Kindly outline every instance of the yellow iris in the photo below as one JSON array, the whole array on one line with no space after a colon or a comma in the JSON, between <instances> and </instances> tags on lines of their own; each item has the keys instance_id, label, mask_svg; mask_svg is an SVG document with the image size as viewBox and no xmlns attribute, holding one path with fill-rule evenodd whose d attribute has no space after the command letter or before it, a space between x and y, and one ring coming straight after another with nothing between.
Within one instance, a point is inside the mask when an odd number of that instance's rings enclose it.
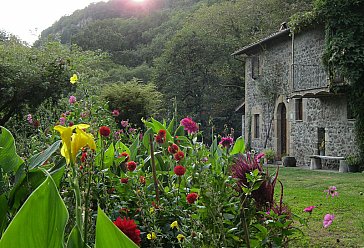
<instances>
[{"instance_id":1,"label":"yellow iris","mask_svg":"<svg viewBox=\"0 0 364 248\"><path fill-rule=\"evenodd\" d=\"M182 234L178 234L177 237L178 241L180 242L184 240L185 238L186 237Z\"/></svg>"},{"instance_id":2,"label":"yellow iris","mask_svg":"<svg viewBox=\"0 0 364 248\"><path fill-rule=\"evenodd\" d=\"M79 124L71 127L66 127L59 125L53 128L60 133L63 145L62 144L61 153L66 159L68 165L71 161L75 163L76 156L79 150L87 145L91 149L96 150L96 145L94 139L92 135L82 131L90 126L86 124ZM72 131L76 130L75 133Z\"/></svg>"},{"instance_id":3,"label":"yellow iris","mask_svg":"<svg viewBox=\"0 0 364 248\"><path fill-rule=\"evenodd\" d=\"M169 226L173 229L174 228L178 229L179 228L178 223L179 222L176 221L172 222L173 223Z\"/></svg>"},{"instance_id":4,"label":"yellow iris","mask_svg":"<svg viewBox=\"0 0 364 248\"><path fill-rule=\"evenodd\" d=\"M78 79L78 78L77 74L72 74L74 75L70 78L70 82L73 84L77 83Z\"/></svg>"},{"instance_id":5,"label":"yellow iris","mask_svg":"<svg viewBox=\"0 0 364 248\"><path fill-rule=\"evenodd\" d=\"M147 234L147 239L152 240L156 239L157 237L155 233L156 232L152 232L152 233Z\"/></svg>"}]
</instances>

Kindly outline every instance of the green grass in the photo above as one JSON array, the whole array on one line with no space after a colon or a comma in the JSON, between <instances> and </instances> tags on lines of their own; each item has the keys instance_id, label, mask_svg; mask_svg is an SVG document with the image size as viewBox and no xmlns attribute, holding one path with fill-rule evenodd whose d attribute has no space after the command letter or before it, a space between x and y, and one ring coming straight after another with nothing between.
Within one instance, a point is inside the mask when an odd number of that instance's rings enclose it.
<instances>
[{"instance_id":1,"label":"green grass","mask_svg":"<svg viewBox=\"0 0 364 248\"><path fill-rule=\"evenodd\" d=\"M311 170L300 168L284 167L280 167L279 174L279 178L284 186L284 202L288 204L293 213L303 217L308 218L308 227L300 227L305 235L292 242L289 247L364 247L364 173L342 173L327 171ZM332 225L325 230L322 223L326 213L335 214L335 219ZM330 186L336 186L339 193L338 197L331 197L327 198L324 192ZM316 206L312 214L303 212L304 208L312 205ZM277 184L276 191L277 196L280 190ZM296 226L300 226L297 222Z\"/></svg>"}]
</instances>

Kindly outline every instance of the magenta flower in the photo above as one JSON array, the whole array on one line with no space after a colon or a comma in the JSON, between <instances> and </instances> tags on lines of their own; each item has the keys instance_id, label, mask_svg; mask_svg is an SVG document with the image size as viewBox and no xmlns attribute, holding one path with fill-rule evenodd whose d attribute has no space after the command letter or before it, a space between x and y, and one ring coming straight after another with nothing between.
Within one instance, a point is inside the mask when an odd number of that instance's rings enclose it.
<instances>
[{"instance_id":1,"label":"magenta flower","mask_svg":"<svg viewBox=\"0 0 364 248\"><path fill-rule=\"evenodd\" d=\"M29 124L33 124L33 122L32 115L30 114L27 115L27 120Z\"/></svg>"},{"instance_id":2,"label":"magenta flower","mask_svg":"<svg viewBox=\"0 0 364 248\"><path fill-rule=\"evenodd\" d=\"M219 145L220 145L227 148L231 146L233 143L233 138L229 136L227 137L222 137L220 143L219 141Z\"/></svg>"},{"instance_id":3,"label":"magenta flower","mask_svg":"<svg viewBox=\"0 0 364 248\"><path fill-rule=\"evenodd\" d=\"M199 129L198 126L191 118L187 117L185 118L180 121L180 125L184 127L184 129L188 131L189 135L190 134L198 132Z\"/></svg>"},{"instance_id":4,"label":"magenta flower","mask_svg":"<svg viewBox=\"0 0 364 248\"><path fill-rule=\"evenodd\" d=\"M69 97L69 103L72 104L76 103L76 97L72 95Z\"/></svg>"},{"instance_id":5,"label":"magenta flower","mask_svg":"<svg viewBox=\"0 0 364 248\"><path fill-rule=\"evenodd\" d=\"M255 158L258 164L259 162L260 164L260 159L266 155L263 153L259 153L261 154L258 154Z\"/></svg>"},{"instance_id":6,"label":"magenta flower","mask_svg":"<svg viewBox=\"0 0 364 248\"><path fill-rule=\"evenodd\" d=\"M323 191L327 193L327 197L331 196L332 197L338 196L338 194L336 186L331 186L326 190Z\"/></svg>"},{"instance_id":7,"label":"magenta flower","mask_svg":"<svg viewBox=\"0 0 364 248\"><path fill-rule=\"evenodd\" d=\"M121 126L124 128L128 126L128 120L124 121L123 119L121 122Z\"/></svg>"},{"instance_id":8,"label":"magenta flower","mask_svg":"<svg viewBox=\"0 0 364 248\"><path fill-rule=\"evenodd\" d=\"M315 206L308 206L310 207L306 207L303 211L305 212L312 213L313 209L317 207Z\"/></svg>"},{"instance_id":9,"label":"magenta flower","mask_svg":"<svg viewBox=\"0 0 364 248\"><path fill-rule=\"evenodd\" d=\"M326 214L323 221L323 227L325 228L329 227L332 223L335 217L335 216L330 214Z\"/></svg>"},{"instance_id":10,"label":"magenta flower","mask_svg":"<svg viewBox=\"0 0 364 248\"><path fill-rule=\"evenodd\" d=\"M118 117L120 113L119 110L116 109L112 111L112 115L116 117L117 115Z\"/></svg>"},{"instance_id":11,"label":"magenta flower","mask_svg":"<svg viewBox=\"0 0 364 248\"><path fill-rule=\"evenodd\" d=\"M59 120L59 124L61 125L65 125L66 119L67 118L61 117Z\"/></svg>"}]
</instances>

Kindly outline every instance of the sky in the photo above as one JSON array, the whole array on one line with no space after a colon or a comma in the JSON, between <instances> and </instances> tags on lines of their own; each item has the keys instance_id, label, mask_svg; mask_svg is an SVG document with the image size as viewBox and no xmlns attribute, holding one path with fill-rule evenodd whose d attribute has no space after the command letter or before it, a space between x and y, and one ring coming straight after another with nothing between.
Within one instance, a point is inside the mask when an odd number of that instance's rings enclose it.
<instances>
[{"instance_id":1,"label":"sky","mask_svg":"<svg viewBox=\"0 0 364 248\"><path fill-rule=\"evenodd\" d=\"M43 30L49 27L63 16L72 14L75 10L84 8L94 2L102 2L99 0L0 0L0 30L4 30L17 36L22 40L30 44L31 44L36 40Z\"/></svg>"}]
</instances>

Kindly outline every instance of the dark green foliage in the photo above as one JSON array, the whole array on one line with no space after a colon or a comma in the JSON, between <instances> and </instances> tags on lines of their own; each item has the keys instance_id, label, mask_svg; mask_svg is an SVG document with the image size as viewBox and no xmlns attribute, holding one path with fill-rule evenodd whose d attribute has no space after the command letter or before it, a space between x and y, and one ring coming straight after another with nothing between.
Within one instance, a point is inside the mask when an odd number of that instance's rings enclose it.
<instances>
[{"instance_id":1,"label":"dark green foliage","mask_svg":"<svg viewBox=\"0 0 364 248\"><path fill-rule=\"evenodd\" d=\"M143 125L141 119L149 117L161 111L161 103L162 97L161 93L157 91L155 86L152 84L139 84L136 80L125 83L117 83L106 86L104 86L102 93L102 98L108 101L110 109L112 110L116 109L120 111L120 115L116 117L118 124L122 120L127 120L128 118L130 122L139 126Z\"/></svg>"}]
</instances>

